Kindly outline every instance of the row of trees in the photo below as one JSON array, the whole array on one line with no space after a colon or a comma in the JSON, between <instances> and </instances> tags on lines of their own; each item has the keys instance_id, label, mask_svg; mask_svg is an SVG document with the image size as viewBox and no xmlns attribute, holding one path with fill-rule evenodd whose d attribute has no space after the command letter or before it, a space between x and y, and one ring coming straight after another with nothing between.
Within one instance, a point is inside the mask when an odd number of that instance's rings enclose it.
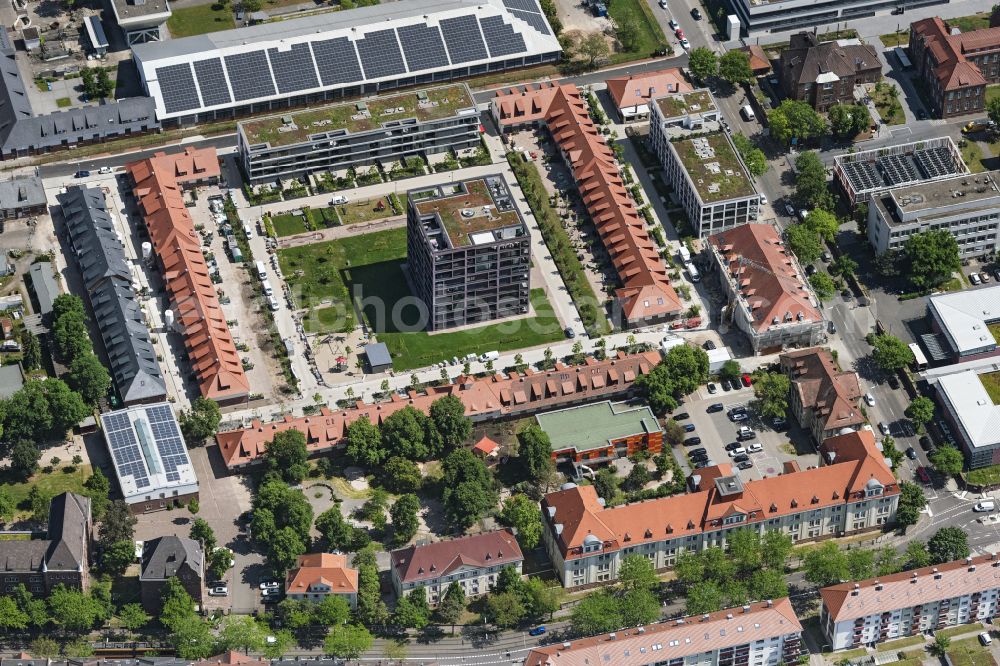
<instances>
[{"instance_id":1,"label":"row of trees","mask_svg":"<svg viewBox=\"0 0 1000 666\"><path fill-rule=\"evenodd\" d=\"M614 631L622 627L648 624L660 619L660 603L658 595L660 583L651 561L642 555L632 554L624 557L619 568L617 584L597 590L584 598L573 609L570 619L572 631L578 635L591 635Z\"/></svg>"},{"instance_id":2,"label":"row of trees","mask_svg":"<svg viewBox=\"0 0 1000 666\"><path fill-rule=\"evenodd\" d=\"M99 400L107 395L111 385L110 374L94 353L83 302L78 296L71 294L61 294L53 302L53 314L52 335L57 357L70 369L67 376L70 387L77 392L85 403L91 407L96 406Z\"/></svg>"},{"instance_id":3,"label":"row of trees","mask_svg":"<svg viewBox=\"0 0 1000 666\"><path fill-rule=\"evenodd\" d=\"M679 345L669 350L662 361L650 372L636 379L635 385L641 391L653 410L660 414L672 411L677 408L679 399L695 391L699 386L707 381L709 372L709 360L706 352L699 347L688 345Z\"/></svg>"},{"instance_id":4,"label":"row of trees","mask_svg":"<svg viewBox=\"0 0 1000 666\"><path fill-rule=\"evenodd\" d=\"M712 78L717 77L731 84L738 84L751 81L753 76L748 53L740 50L730 50L720 57L713 51L706 47L697 47L690 52L689 59L689 68L693 77L699 81L704 82Z\"/></svg>"},{"instance_id":5,"label":"row of trees","mask_svg":"<svg viewBox=\"0 0 1000 666\"><path fill-rule=\"evenodd\" d=\"M355 421L347 429L347 455L353 463L369 468L376 468L384 462L396 457L411 461L440 458L465 442L471 434L471 421L464 415L465 407L459 398L449 395L432 402L428 416L409 405L383 419L381 427L374 424L365 416Z\"/></svg>"}]
</instances>

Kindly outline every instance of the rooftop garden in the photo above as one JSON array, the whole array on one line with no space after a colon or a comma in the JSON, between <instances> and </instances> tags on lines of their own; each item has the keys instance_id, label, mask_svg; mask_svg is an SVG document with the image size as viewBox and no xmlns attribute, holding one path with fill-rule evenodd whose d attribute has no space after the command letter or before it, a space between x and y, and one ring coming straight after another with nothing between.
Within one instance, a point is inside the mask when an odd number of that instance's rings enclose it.
<instances>
[{"instance_id":1,"label":"rooftop garden","mask_svg":"<svg viewBox=\"0 0 1000 666\"><path fill-rule=\"evenodd\" d=\"M724 134L717 132L675 141L673 145L690 177L694 183L703 202L710 203L742 196L751 196L754 192L749 177L738 158L734 149ZM699 150L699 146L710 148L711 151Z\"/></svg>"},{"instance_id":2,"label":"rooftop garden","mask_svg":"<svg viewBox=\"0 0 1000 666\"><path fill-rule=\"evenodd\" d=\"M1000 372L992 372L990 373L979 374L979 378L985 389L995 405L1000 405Z\"/></svg>"},{"instance_id":3,"label":"rooftop garden","mask_svg":"<svg viewBox=\"0 0 1000 666\"><path fill-rule=\"evenodd\" d=\"M710 94L707 90L696 90L691 92L668 95L657 99L656 102L666 118L673 118L692 113L699 113L716 109Z\"/></svg>"},{"instance_id":4,"label":"rooftop garden","mask_svg":"<svg viewBox=\"0 0 1000 666\"><path fill-rule=\"evenodd\" d=\"M420 215L430 215L437 212L454 247L459 247L471 244L470 237L476 233L518 225L521 219L515 210L499 213L494 209L488 214L483 214L483 206L494 206L493 199L484 180L478 179L464 182L466 192L459 191L439 198L433 198L417 202L416 207Z\"/></svg>"}]
</instances>

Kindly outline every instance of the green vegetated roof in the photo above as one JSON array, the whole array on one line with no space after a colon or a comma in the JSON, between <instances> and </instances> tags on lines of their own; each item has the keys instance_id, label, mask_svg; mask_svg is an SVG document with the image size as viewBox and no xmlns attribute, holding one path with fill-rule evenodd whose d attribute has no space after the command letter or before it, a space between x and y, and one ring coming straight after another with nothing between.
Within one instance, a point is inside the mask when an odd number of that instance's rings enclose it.
<instances>
[{"instance_id":1,"label":"green vegetated roof","mask_svg":"<svg viewBox=\"0 0 1000 666\"><path fill-rule=\"evenodd\" d=\"M700 89L692 91L668 95L655 99L664 117L668 119L690 114L702 113L716 110L709 91Z\"/></svg>"},{"instance_id":2,"label":"green vegetated roof","mask_svg":"<svg viewBox=\"0 0 1000 666\"><path fill-rule=\"evenodd\" d=\"M386 122L411 118L426 121L450 117L460 110L474 107L475 103L465 83L408 92L395 95L347 102L240 123L249 145L268 143L272 146L289 145L306 141L311 135L342 129L355 133L376 129Z\"/></svg>"},{"instance_id":3,"label":"green vegetated roof","mask_svg":"<svg viewBox=\"0 0 1000 666\"><path fill-rule=\"evenodd\" d=\"M673 141L673 145L690 177L694 183L703 202L710 203L754 194L749 175L739 160L735 151L725 134L718 132Z\"/></svg>"},{"instance_id":4,"label":"green vegetated roof","mask_svg":"<svg viewBox=\"0 0 1000 666\"><path fill-rule=\"evenodd\" d=\"M586 451L609 445L610 440L618 439L633 435L661 430L656 418L649 406L631 407L623 403L602 402L540 414L536 416L538 424L549 436L554 450L573 448L579 451Z\"/></svg>"},{"instance_id":5,"label":"green vegetated roof","mask_svg":"<svg viewBox=\"0 0 1000 666\"><path fill-rule=\"evenodd\" d=\"M417 212L422 216L438 213L453 247L471 246L471 236L478 233L519 225L521 221L516 209L500 213L495 207L493 199L484 179L472 179L456 185L456 193L447 193L443 196L415 202ZM462 215L462 211L470 211L474 214L469 218ZM482 209L486 206L490 206L490 213L485 215ZM460 188L461 184L466 187L464 193ZM449 186L444 186L446 193Z\"/></svg>"}]
</instances>

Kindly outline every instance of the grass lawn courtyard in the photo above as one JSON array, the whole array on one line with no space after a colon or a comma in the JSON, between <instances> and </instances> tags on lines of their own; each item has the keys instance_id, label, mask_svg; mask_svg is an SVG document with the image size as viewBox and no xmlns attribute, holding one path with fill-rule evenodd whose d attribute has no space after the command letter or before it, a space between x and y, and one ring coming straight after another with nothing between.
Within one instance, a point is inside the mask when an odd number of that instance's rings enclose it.
<instances>
[{"instance_id":1,"label":"grass lawn courtyard","mask_svg":"<svg viewBox=\"0 0 1000 666\"><path fill-rule=\"evenodd\" d=\"M978 375L979 378L991 399L995 405L1000 405L1000 372L991 372Z\"/></svg>"},{"instance_id":2,"label":"grass lawn courtyard","mask_svg":"<svg viewBox=\"0 0 1000 666\"><path fill-rule=\"evenodd\" d=\"M881 118L883 123L887 125L899 125L905 123L905 115L898 97L898 89L890 84L886 83L876 85L871 94L872 99Z\"/></svg>"},{"instance_id":3,"label":"grass lawn courtyard","mask_svg":"<svg viewBox=\"0 0 1000 666\"><path fill-rule=\"evenodd\" d=\"M608 14L619 26L628 18L633 19L637 28L636 33L635 43L631 49L617 53L613 53L610 59L612 63L620 63L634 60L638 57L648 57L657 50L666 47L668 43L660 26L648 3L642 0L618 0L608 5Z\"/></svg>"},{"instance_id":4,"label":"grass lawn courtyard","mask_svg":"<svg viewBox=\"0 0 1000 666\"><path fill-rule=\"evenodd\" d=\"M891 33L880 35L879 39L886 48L892 48L898 46L904 46L908 45L909 35L909 31L900 31L902 32Z\"/></svg>"},{"instance_id":5,"label":"grass lawn courtyard","mask_svg":"<svg viewBox=\"0 0 1000 666\"><path fill-rule=\"evenodd\" d=\"M375 200L370 199L358 201L352 201L347 204L334 206L337 213L344 224L351 224L378 220L396 216L405 213L396 213L392 208L387 198L383 197ZM400 199L405 212L406 196L402 195Z\"/></svg>"},{"instance_id":6,"label":"grass lawn courtyard","mask_svg":"<svg viewBox=\"0 0 1000 666\"><path fill-rule=\"evenodd\" d=\"M27 481L3 485L11 497L18 510L15 515L15 520L31 512L23 504L27 498L32 487L38 487L41 492L50 498L65 492L83 493L84 483L91 474L91 465L80 465L73 468L64 466L46 474L40 470ZM43 460L41 464L52 456L43 453Z\"/></svg>"},{"instance_id":7,"label":"grass lawn courtyard","mask_svg":"<svg viewBox=\"0 0 1000 666\"><path fill-rule=\"evenodd\" d=\"M990 27L989 21L990 15L990 11L977 13L973 15L946 19L946 22L949 28L958 28L964 33Z\"/></svg>"},{"instance_id":8,"label":"grass lawn courtyard","mask_svg":"<svg viewBox=\"0 0 1000 666\"><path fill-rule=\"evenodd\" d=\"M362 298L363 315L379 340L387 345L393 358L393 368L398 371L427 366L447 358L491 350L502 351L545 344L564 339L564 333L542 289L532 289L531 298L535 316L459 331L430 334L422 330L412 330L419 322L421 313L411 295L402 268L406 255L406 228L400 228L278 251L279 261L296 303L301 307L318 308L303 321L307 331L319 333L350 331L356 324L355 309L347 306L354 297Z\"/></svg>"},{"instance_id":9,"label":"grass lawn courtyard","mask_svg":"<svg viewBox=\"0 0 1000 666\"><path fill-rule=\"evenodd\" d=\"M226 6L220 3L209 3L189 7L173 8L171 17L167 20L167 25L172 37L177 38L203 34L235 28L235 23L232 11Z\"/></svg>"},{"instance_id":10,"label":"grass lawn courtyard","mask_svg":"<svg viewBox=\"0 0 1000 666\"><path fill-rule=\"evenodd\" d=\"M995 666L996 662L989 651L979 644L978 639L973 637L952 643L947 653L949 659L952 666Z\"/></svg>"}]
</instances>

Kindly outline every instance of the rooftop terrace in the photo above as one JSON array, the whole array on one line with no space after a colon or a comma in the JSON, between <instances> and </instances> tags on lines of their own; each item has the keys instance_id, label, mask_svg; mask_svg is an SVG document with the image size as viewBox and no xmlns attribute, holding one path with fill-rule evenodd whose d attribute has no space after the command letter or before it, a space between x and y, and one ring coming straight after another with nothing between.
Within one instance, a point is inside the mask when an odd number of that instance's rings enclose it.
<instances>
[{"instance_id":1,"label":"rooftop terrace","mask_svg":"<svg viewBox=\"0 0 1000 666\"><path fill-rule=\"evenodd\" d=\"M700 136L673 141L672 144L704 203L711 203L739 197L750 196L755 193L748 174L738 158L734 148L724 133L716 132Z\"/></svg>"},{"instance_id":2,"label":"rooftop terrace","mask_svg":"<svg viewBox=\"0 0 1000 666\"><path fill-rule=\"evenodd\" d=\"M624 403L601 402L536 415L539 426L549 435L554 451L573 449L580 451L587 451L606 446L610 441L634 435L658 431L659 427L656 417L648 406L630 407Z\"/></svg>"},{"instance_id":3,"label":"rooftop terrace","mask_svg":"<svg viewBox=\"0 0 1000 666\"><path fill-rule=\"evenodd\" d=\"M1000 170L978 174L962 174L947 179L927 182L896 188L888 192L886 197L878 202L890 213L889 222L894 225L902 223L887 204L890 200L896 209L907 215L914 214L943 207L959 206L963 208L1000 197L1000 189L997 184L1000 180ZM929 219L926 215L921 217Z\"/></svg>"},{"instance_id":4,"label":"rooftop terrace","mask_svg":"<svg viewBox=\"0 0 1000 666\"><path fill-rule=\"evenodd\" d=\"M384 123L414 118L421 122L446 118L456 115L461 109L475 109L475 103L465 83L414 91L395 95L359 100L239 123L249 145L268 143L273 147L305 142L312 135L344 130L349 134L364 132L382 127Z\"/></svg>"},{"instance_id":5,"label":"rooftop terrace","mask_svg":"<svg viewBox=\"0 0 1000 666\"><path fill-rule=\"evenodd\" d=\"M688 92L668 95L655 100L665 119L669 119L689 115L715 111L716 107L710 93L702 88Z\"/></svg>"},{"instance_id":6,"label":"rooftop terrace","mask_svg":"<svg viewBox=\"0 0 1000 666\"><path fill-rule=\"evenodd\" d=\"M489 176L427 190L411 191L408 196L421 217L438 214L452 247L460 247L491 242L500 238L488 233L508 228L520 227L520 231L526 233L523 222L514 205L507 185L500 176ZM523 234L514 232L509 237Z\"/></svg>"}]
</instances>

